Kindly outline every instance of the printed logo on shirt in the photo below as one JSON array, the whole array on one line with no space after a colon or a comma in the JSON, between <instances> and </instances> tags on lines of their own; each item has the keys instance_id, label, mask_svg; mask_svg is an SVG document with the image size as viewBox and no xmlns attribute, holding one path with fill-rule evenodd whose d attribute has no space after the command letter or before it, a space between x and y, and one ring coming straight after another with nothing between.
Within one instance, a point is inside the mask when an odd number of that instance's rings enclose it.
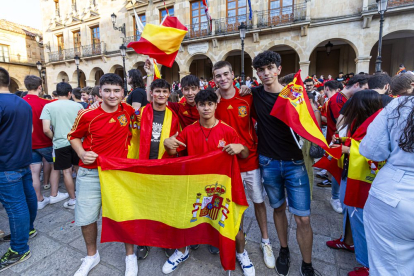
<instances>
[{"instance_id":1,"label":"printed logo on shirt","mask_svg":"<svg viewBox=\"0 0 414 276\"><path fill-rule=\"evenodd\" d=\"M119 118L117 118L121 126L126 126L128 122L128 121L125 115L123 114L119 116L117 117Z\"/></svg>"},{"instance_id":2,"label":"printed logo on shirt","mask_svg":"<svg viewBox=\"0 0 414 276\"><path fill-rule=\"evenodd\" d=\"M239 117L243 117L247 116L247 107L245 106L239 106L238 109L238 115Z\"/></svg>"},{"instance_id":3,"label":"printed logo on shirt","mask_svg":"<svg viewBox=\"0 0 414 276\"><path fill-rule=\"evenodd\" d=\"M115 123L116 122L112 117L111 120L110 119L109 123Z\"/></svg>"},{"instance_id":4,"label":"printed logo on shirt","mask_svg":"<svg viewBox=\"0 0 414 276\"><path fill-rule=\"evenodd\" d=\"M221 141L220 139L217 147L220 148L220 147L223 148L226 146L226 141L223 139L221 139Z\"/></svg>"},{"instance_id":5,"label":"printed logo on shirt","mask_svg":"<svg viewBox=\"0 0 414 276\"><path fill-rule=\"evenodd\" d=\"M227 109L233 109L233 108L230 104Z\"/></svg>"},{"instance_id":6,"label":"printed logo on shirt","mask_svg":"<svg viewBox=\"0 0 414 276\"><path fill-rule=\"evenodd\" d=\"M160 142L160 138L162 130L162 124L155 122L153 122L152 133L152 137L151 142Z\"/></svg>"},{"instance_id":7,"label":"printed logo on shirt","mask_svg":"<svg viewBox=\"0 0 414 276\"><path fill-rule=\"evenodd\" d=\"M184 110L183 115L188 115L188 113L189 112L185 111Z\"/></svg>"}]
</instances>

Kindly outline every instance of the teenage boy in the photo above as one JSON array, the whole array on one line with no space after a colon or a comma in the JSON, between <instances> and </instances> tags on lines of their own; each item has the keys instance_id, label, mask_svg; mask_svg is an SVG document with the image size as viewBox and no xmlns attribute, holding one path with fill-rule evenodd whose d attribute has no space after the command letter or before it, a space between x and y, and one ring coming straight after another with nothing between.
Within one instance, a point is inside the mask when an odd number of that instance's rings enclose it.
<instances>
[{"instance_id":1,"label":"teenage boy","mask_svg":"<svg viewBox=\"0 0 414 276\"><path fill-rule=\"evenodd\" d=\"M262 235L261 246L264 256L264 261L267 267L271 268L275 268L275 259L268 235L266 209L264 201L264 195L263 186L261 182L257 150L257 137L252 119L253 98L250 94L240 98L240 93L239 89L233 86L234 73L231 64L226 61L220 61L213 65L213 74L215 82L219 86L218 92L221 98L216 111L216 117L233 127L249 150L249 154L248 158L239 160L239 164L242 178L244 184L248 195L254 206L256 218ZM242 253L244 251L245 239L244 234L240 239L236 239L236 243Z\"/></svg>"},{"instance_id":2,"label":"teenage boy","mask_svg":"<svg viewBox=\"0 0 414 276\"><path fill-rule=\"evenodd\" d=\"M252 89L254 108L257 114L258 128L258 142L259 163L264 186L269 197L270 204L274 211L274 221L281 247L276 263L276 270L279 275L288 275L290 266L290 256L287 239L288 231L288 223L285 211L286 207L285 190L286 188L289 204L289 211L293 213L297 226L296 235L303 259L300 273L307 276L314 275L311 259L313 236L310 220L310 187L301 149L297 145L290 129L284 122L270 115L272 109L283 87L278 80L281 70L281 58L278 53L271 51L265 51L256 56L253 61L253 66L264 86Z\"/></svg>"},{"instance_id":3,"label":"teenage boy","mask_svg":"<svg viewBox=\"0 0 414 276\"><path fill-rule=\"evenodd\" d=\"M29 166L32 159L32 113L30 105L24 100L9 92L10 78L9 73L4 68L0 67L0 177L0 201L3 205L8 215L11 234L10 247L7 251L0 259L0 273L14 265L25 261L30 258L31 254L28 243L29 235L34 235L37 233L34 229L33 225L37 212L37 203L36 194L33 187L32 178Z\"/></svg>"},{"instance_id":4,"label":"teenage boy","mask_svg":"<svg viewBox=\"0 0 414 276\"><path fill-rule=\"evenodd\" d=\"M85 110L89 106L87 102L83 102L82 99L82 93L80 88L74 88L72 92L72 99L73 101L79 103Z\"/></svg>"},{"instance_id":5,"label":"teenage boy","mask_svg":"<svg viewBox=\"0 0 414 276\"><path fill-rule=\"evenodd\" d=\"M79 159L67 140L67 136L71 129L79 111L83 109L82 105L70 100L71 96L72 88L68 83L62 82L57 84L56 89L58 96L58 100L48 104L44 107L40 117L43 121L43 131L49 138L53 139L54 157L54 170L63 171L64 184L68 193L63 193L57 192L57 196L50 196L50 204L56 203L70 197L69 201L65 202L63 206L69 209L75 209L76 200L74 183L72 176L72 165L78 165Z\"/></svg>"},{"instance_id":6,"label":"teenage boy","mask_svg":"<svg viewBox=\"0 0 414 276\"><path fill-rule=\"evenodd\" d=\"M188 155L196 155L220 149L232 155L239 155L240 158L247 158L249 155L249 149L245 146L235 130L220 120L216 119L215 114L217 107L218 96L213 91L207 90L202 90L196 95L195 100L200 119L193 124L186 127L179 135L175 135L165 140L164 145L166 150L169 155L175 155L179 152L186 150ZM189 255L188 248L181 248L176 250L172 256L166 261L162 269L165 274L173 272L179 264L188 259ZM239 246L236 246L237 254L237 258L246 276L251 276L255 275L255 270L245 249L240 252ZM245 236L241 228L236 237Z\"/></svg>"},{"instance_id":7,"label":"teenage boy","mask_svg":"<svg viewBox=\"0 0 414 276\"><path fill-rule=\"evenodd\" d=\"M75 276L87 276L90 270L100 262L99 252L97 250L97 222L100 212L102 203L101 198L101 190L97 162L96 160L98 156L108 156L122 158L126 158L131 137L130 124L131 120L134 116L134 110L130 105L120 102L124 99L123 80L116 74L109 73L103 75L100 79L100 95L102 98L102 103L98 108L92 109L81 110L78 115L71 131L68 135L68 139L80 159L79 166L78 176L76 180L76 189L78 202L75 210L75 224L81 227L87 250L87 257L83 261ZM138 268L137 259L134 253L134 246L130 244L125 244L126 252L126 276L136 276L138 273Z\"/></svg>"},{"instance_id":8,"label":"teenage boy","mask_svg":"<svg viewBox=\"0 0 414 276\"><path fill-rule=\"evenodd\" d=\"M32 159L30 167L32 173L33 185L36 193L38 204L38 210L42 209L51 202L49 197L44 197L41 192L41 188L40 173L42 169L43 159L51 165L52 168L50 172L49 170L50 176L51 189L50 196L57 196L60 173L57 171L53 170L53 153L52 140L44 134L42 122L40 116L45 105L52 102L49 100L38 97L42 92L42 79L33 75L29 75L24 78L24 83L29 93L23 98L32 108L32 124L33 128L32 135ZM47 170L44 170L43 178L48 178Z\"/></svg>"}]
</instances>

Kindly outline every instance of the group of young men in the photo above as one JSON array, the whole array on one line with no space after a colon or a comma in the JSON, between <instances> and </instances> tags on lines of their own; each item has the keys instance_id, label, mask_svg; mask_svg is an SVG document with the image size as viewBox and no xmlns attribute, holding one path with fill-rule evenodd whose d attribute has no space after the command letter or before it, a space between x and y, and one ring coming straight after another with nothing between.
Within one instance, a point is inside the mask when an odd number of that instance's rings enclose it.
<instances>
[{"instance_id":1,"label":"group of young men","mask_svg":"<svg viewBox=\"0 0 414 276\"><path fill-rule=\"evenodd\" d=\"M40 117L44 134L53 140L56 157L63 156L64 164L54 164L56 169L65 170L66 165L76 157L80 159L76 182L76 197L73 193L74 187L65 182L70 198L66 205L75 205L75 224L81 227L87 250L87 254L75 276L87 275L100 261L97 245L97 227L101 206L101 191L96 159L99 155L125 158L130 157L131 126L137 123L141 141L134 158L145 159L175 158L180 156L200 154L219 149L229 154L238 156L240 169L247 195L253 203L262 238L260 246L262 250L265 265L269 268L275 268L279 275L288 275L290 270L290 254L288 244L288 223L286 215L286 188L289 205L289 212L293 213L297 226L296 234L303 260L300 269L301 275L315 275L311 260L313 236L310 220L310 187L301 149L297 145L289 127L270 113L283 87L277 80L282 70L280 54L267 50L254 58L253 65L263 85L252 89L250 94L244 95L233 85L234 75L231 64L225 61L216 62L213 67L214 81L218 87L218 91L201 90L198 78L192 75L184 77L181 81L182 92L187 101L180 103L167 102L172 87L165 80L159 79L152 81L151 73L147 79L148 104L136 110L124 101L123 80L115 74L106 74L101 77L99 93L103 101L95 108L79 109L77 117L73 119L72 128L65 141L54 140L60 125L68 122L54 122L53 112L56 108L61 112L71 107L57 104L70 96L70 87L65 83L58 83L57 90L60 99L45 106ZM31 162L31 132L32 116L28 104L7 92L10 79L6 70L0 68L0 97L9 99L7 103L0 98L1 118L0 130L8 128L10 132L16 131L25 147L8 147L11 135L1 135L0 147L10 153L7 160L0 159L0 185L10 182L21 186L20 193L26 206L35 206L41 198L36 199L31 181L23 179L30 178L28 166ZM1 259L1 268L24 260L30 252L27 245L28 233L32 230L37 208L26 208L32 210L21 223L26 225L13 232L10 253ZM242 222L236 238L236 257L245 275L255 275L255 269L246 249ZM132 244L125 244L126 254L126 276L138 274L138 258L143 259L149 254L149 247L138 246L136 255ZM269 238L266 210L264 199L264 188L268 195L280 244L279 256L275 258ZM190 248L165 250L169 257L161 270L166 274L173 272L183 261L188 260ZM0 188L0 199L9 214L11 229L16 224L12 204L3 199L4 191ZM6 115L22 122L16 127L2 123ZM23 237L18 248L13 240L15 236ZM19 173L22 177L8 178L10 172ZM53 138L45 128L50 125L53 129ZM209 251L214 254L220 253L210 245ZM145 68L150 73L152 65L147 62ZM257 133L254 128L253 119L257 120ZM192 250L198 249L198 245L191 245Z\"/></svg>"}]
</instances>

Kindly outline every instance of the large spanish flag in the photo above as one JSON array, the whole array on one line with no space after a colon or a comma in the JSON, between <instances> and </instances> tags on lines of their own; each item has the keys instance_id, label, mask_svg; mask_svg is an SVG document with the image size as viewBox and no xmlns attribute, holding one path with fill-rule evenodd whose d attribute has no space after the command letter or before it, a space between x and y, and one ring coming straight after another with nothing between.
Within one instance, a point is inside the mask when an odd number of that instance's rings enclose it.
<instances>
[{"instance_id":1,"label":"large spanish flag","mask_svg":"<svg viewBox=\"0 0 414 276\"><path fill-rule=\"evenodd\" d=\"M305 139L310 141L320 146L330 155L337 159L338 159L342 156L341 148L330 148L320 128L317 123L312 107L310 103L300 76L300 69L296 74L292 82L285 87L283 89L279 95L271 112L271 115L277 118L285 123L299 135Z\"/></svg>"},{"instance_id":2,"label":"large spanish flag","mask_svg":"<svg viewBox=\"0 0 414 276\"><path fill-rule=\"evenodd\" d=\"M238 233L242 216L248 205L243 186L236 156L231 156L219 150L199 156L192 156L172 159L150 160L139 160L104 157L100 156L98 160L102 197L102 231L101 242L123 242L133 244L166 248L177 248L197 244L208 244L219 248L222 266L226 270L235 270L235 238Z\"/></svg>"},{"instance_id":3,"label":"large spanish flag","mask_svg":"<svg viewBox=\"0 0 414 276\"><path fill-rule=\"evenodd\" d=\"M343 156L339 159L338 160L329 155L325 153L325 155L317 162L312 166L318 168L322 169L326 169L334 178L337 182L339 184L341 183L341 179L344 165L344 160Z\"/></svg>"},{"instance_id":4,"label":"large spanish flag","mask_svg":"<svg viewBox=\"0 0 414 276\"><path fill-rule=\"evenodd\" d=\"M144 54L157 60L157 62L168 67L172 67L174 61L177 55L180 46L188 30L176 17L167 16L166 18L160 26L152 24L146 24L142 33L139 41L135 42L130 42L127 47L132 48L139 54Z\"/></svg>"},{"instance_id":5,"label":"large spanish flag","mask_svg":"<svg viewBox=\"0 0 414 276\"><path fill-rule=\"evenodd\" d=\"M365 137L368 126L375 118L381 110L379 110L365 121L355 132L352 136L351 140L347 186L345 194L344 203L349 206L360 208L364 208L372 183L375 178L377 173L383 166L386 162L375 162L368 159L359 153L359 146L363 138Z\"/></svg>"}]
</instances>

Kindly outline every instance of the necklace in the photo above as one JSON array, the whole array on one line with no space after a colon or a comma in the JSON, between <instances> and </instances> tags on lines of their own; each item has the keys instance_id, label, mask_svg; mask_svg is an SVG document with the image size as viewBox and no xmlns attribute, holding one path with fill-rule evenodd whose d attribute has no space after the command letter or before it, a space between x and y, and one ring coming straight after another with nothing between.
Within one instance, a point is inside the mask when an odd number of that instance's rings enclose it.
<instances>
[{"instance_id":1,"label":"necklace","mask_svg":"<svg viewBox=\"0 0 414 276\"><path fill-rule=\"evenodd\" d=\"M202 131L204 137L207 142L212 130L216 124L216 120L215 122L212 127L211 127L209 132L207 136L205 134L201 125L200 120L199 122L200 128Z\"/></svg>"}]
</instances>

